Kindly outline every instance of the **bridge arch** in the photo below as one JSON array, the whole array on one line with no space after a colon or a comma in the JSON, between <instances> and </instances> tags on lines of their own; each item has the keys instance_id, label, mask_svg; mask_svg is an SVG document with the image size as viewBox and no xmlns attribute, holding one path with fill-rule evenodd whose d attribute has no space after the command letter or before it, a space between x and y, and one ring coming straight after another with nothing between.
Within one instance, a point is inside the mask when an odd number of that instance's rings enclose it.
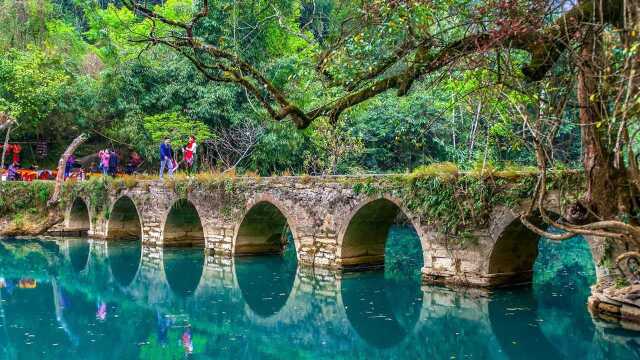
<instances>
[{"instance_id":1,"label":"bridge arch","mask_svg":"<svg viewBox=\"0 0 640 360\"><path fill-rule=\"evenodd\" d=\"M69 207L66 214L64 228L66 232L77 232L81 234L85 234L89 233L93 230L93 226L91 218L91 214L89 206L89 202L80 196L75 198Z\"/></svg>"},{"instance_id":2,"label":"bridge arch","mask_svg":"<svg viewBox=\"0 0 640 360\"><path fill-rule=\"evenodd\" d=\"M281 254L285 248L288 240L287 236L289 231L291 231L296 251L296 257L298 257L299 244L299 240L295 225L284 204L268 194L263 194L257 196L248 204L240 222L236 225L232 245L232 254L239 255Z\"/></svg>"},{"instance_id":3,"label":"bridge arch","mask_svg":"<svg viewBox=\"0 0 640 360\"><path fill-rule=\"evenodd\" d=\"M163 246L176 247L189 247L200 246L204 247L205 239L205 233L202 219L196 205L190 200L186 198L179 198L172 203L161 225L161 243Z\"/></svg>"},{"instance_id":4,"label":"bridge arch","mask_svg":"<svg viewBox=\"0 0 640 360\"><path fill-rule=\"evenodd\" d=\"M141 216L137 206L131 197L126 195L122 195L114 202L110 210L106 226L106 237L109 239L141 239L143 225Z\"/></svg>"},{"instance_id":5,"label":"bridge arch","mask_svg":"<svg viewBox=\"0 0 640 360\"><path fill-rule=\"evenodd\" d=\"M201 280L205 263L205 230L204 222L196 205L197 201L192 201L187 198L179 198L172 203L161 226L161 269L169 289L173 295L182 298L191 297L196 292Z\"/></svg>"},{"instance_id":6,"label":"bridge arch","mask_svg":"<svg viewBox=\"0 0 640 360\"><path fill-rule=\"evenodd\" d=\"M491 244L487 256L488 260L484 266L484 270L488 277L490 287L532 283L534 273L533 269L538 255L540 236L527 228L521 221L517 212L510 209L498 209L497 214L493 214L493 222L490 228ZM598 258L593 238L585 237L584 241L589 245L594 265L597 269ZM543 228L544 224L540 216L534 216L531 222L537 226ZM559 218L557 211L550 211L550 216Z\"/></svg>"},{"instance_id":7,"label":"bridge arch","mask_svg":"<svg viewBox=\"0 0 640 360\"><path fill-rule=\"evenodd\" d=\"M525 227L519 219L516 218L509 222L506 222L500 231L491 249L489 257L487 273L495 285L499 285L503 282L510 285L518 283L526 283L531 281L533 277L533 266L538 255L538 244L539 236Z\"/></svg>"},{"instance_id":8,"label":"bridge arch","mask_svg":"<svg viewBox=\"0 0 640 360\"><path fill-rule=\"evenodd\" d=\"M422 251L423 263L427 258L425 252L428 247L427 238L417 218L413 217L407 209L403 207L400 200L390 196L385 195L378 197L366 199L343 219L345 220L339 228L337 256L339 264L344 268L363 267L380 267L384 265L385 247L390 229L400 215L406 217L415 230L419 238Z\"/></svg>"}]
</instances>

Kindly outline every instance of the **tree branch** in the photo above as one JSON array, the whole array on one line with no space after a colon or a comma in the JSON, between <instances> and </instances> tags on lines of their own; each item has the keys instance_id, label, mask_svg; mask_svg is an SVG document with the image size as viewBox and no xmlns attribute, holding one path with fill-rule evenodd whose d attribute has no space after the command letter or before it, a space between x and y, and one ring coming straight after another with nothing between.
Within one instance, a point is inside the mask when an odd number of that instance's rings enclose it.
<instances>
[{"instance_id":1,"label":"tree branch","mask_svg":"<svg viewBox=\"0 0 640 360\"><path fill-rule=\"evenodd\" d=\"M59 160L55 186L54 191L51 197L47 203L49 207L56 205L59 201L61 191L64 180L64 172L67 160L75 151L78 147L88 139L88 135L84 133L77 136L67 148Z\"/></svg>"},{"instance_id":2,"label":"tree branch","mask_svg":"<svg viewBox=\"0 0 640 360\"><path fill-rule=\"evenodd\" d=\"M185 56L186 52L179 50L186 47L205 53L215 61L229 62L226 66L232 76L223 80L237 83L257 98L273 119L280 120L290 117L298 128L307 128L317 117L329 117L332 122L336 122L339 116L347 109L391 89L397 89L399 97L407 94L416 80L456 62L463 57L500 48L514 48L524 50L531 54L531 61L522 71L529 80L536 81L542 79L566 49L575 39L585 27L593 27L594 22L619 24L622 13L622 0L583 1L564 14L551 25L544 29L516 29L499 36L493 31L468 35L443 47L438 51L433 51L432 41L424 41L414 51L412 47L407 49L401 48L394 57L381 62L378 67L355 82L348 90L356 89L363 81L372 80L385 73L387 69L400 61L413 50L414 55L412 64L400 73L377 80L365 87L351 91L327 103L309 111L305 111L288 99L285 94L252 65L236 54L194 37L192 31L199 21L209 14L208 1L204 1L202 8L193 17L189 24L168 19L158 14L144 5L139 4L139 0L123 0L124 5L143 17L185 30L185 36L169 45ZM194 56L187 57L210 81L218 81L223 78L211 76L204 61ZM156 43L164 41L151 37L147 40Z\"/></svg>"}]
</instances>

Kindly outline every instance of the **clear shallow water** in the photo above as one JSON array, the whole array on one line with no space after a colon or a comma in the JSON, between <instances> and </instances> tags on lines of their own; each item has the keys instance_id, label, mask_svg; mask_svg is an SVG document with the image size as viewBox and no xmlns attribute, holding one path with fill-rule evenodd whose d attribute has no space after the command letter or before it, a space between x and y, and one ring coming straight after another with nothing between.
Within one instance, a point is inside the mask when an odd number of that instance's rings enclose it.
<instances>
[{"instance_id":1,"label":"clear shallow water","mask_svg":"<svg viewBox=\"0 0 640 360\"><path fill-rule=\"evenodd\" d=\"M60 242L11 240L0 241L0 359L178 359L182 358L241 359L377 359L640 359L640 338L631 333L594 323L586 310L586 299L595 276L588 248L580 238L560 244L541 241L534 286L494 292L490 295L476 290L450 290L438 287L421 287L419 280L421 257L418 241L411 229L393 228L387 248L386 271L337 275L330 272L297 268L294 251L290 248L283 257L238 258L234 260L206 257L199 250L167 249L163 252L144 249L136 242L112 243L65 240Z\"/></svg>"}]
</instances>

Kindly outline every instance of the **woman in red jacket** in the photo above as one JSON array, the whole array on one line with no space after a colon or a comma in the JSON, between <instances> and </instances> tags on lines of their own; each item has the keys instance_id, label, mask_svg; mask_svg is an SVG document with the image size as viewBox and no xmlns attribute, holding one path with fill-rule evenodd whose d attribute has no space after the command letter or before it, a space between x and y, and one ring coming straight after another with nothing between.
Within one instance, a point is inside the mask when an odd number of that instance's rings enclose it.
<instances>
[{"instance_id":1,"label":"woman in red jacket","mask_svg":"<svg viewBox=\"0 0 640 360\"><path fill-rule=\"evenodd\" d=\"M185 166L188 174L191 175L193 172L197 147L195 136L191 135L189 138L188 144L183 148L183 158L186 164Z\"/></svg>"}]
</instances>

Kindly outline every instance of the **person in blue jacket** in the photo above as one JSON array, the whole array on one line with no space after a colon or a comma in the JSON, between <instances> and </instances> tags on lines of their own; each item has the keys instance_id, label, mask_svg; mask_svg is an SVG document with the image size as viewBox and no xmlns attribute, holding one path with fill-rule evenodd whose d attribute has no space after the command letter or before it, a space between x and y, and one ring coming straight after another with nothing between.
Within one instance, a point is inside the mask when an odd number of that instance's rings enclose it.
<instances>
[{"instance_id":1,"label":"person in blue jacket","mask_svg":"<svg viewBox=\"0 0 640 360\"><path fill-rule=\"evenodd\" d=\"M174 168L172 150L170 140L169 138L165 138L163 142L160 146L160 173L159 175L162 180L164 172L165 166L168 170L169 177L173 177L173 172Z\"/></svg>"}]
</instances>

